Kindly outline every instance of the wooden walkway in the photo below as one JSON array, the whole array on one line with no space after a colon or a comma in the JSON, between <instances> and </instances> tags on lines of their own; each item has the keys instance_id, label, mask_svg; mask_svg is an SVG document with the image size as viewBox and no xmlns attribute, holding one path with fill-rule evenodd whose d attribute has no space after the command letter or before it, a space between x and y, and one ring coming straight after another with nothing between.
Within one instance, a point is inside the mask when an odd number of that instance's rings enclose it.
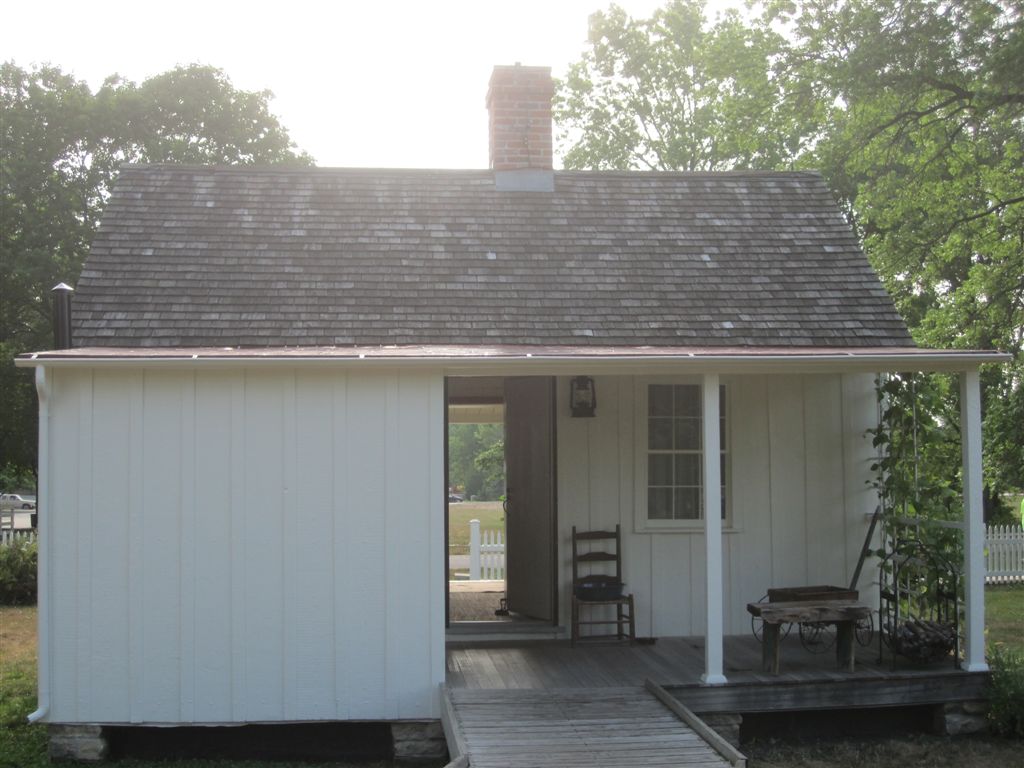
<instances>
[{"instance_id":1,"label":"wooden walkway","mask_svg":"<svg viewBox=\"0 0 1024 768\"><path fill-rule=\"evenodd\" d=\"M543 768L550 766L609 768L615 766L679 766L683 768L726 768L744 764L740 755L733 764L643 686L593 689L478 690L445 688L444 720L450 751L468 759L469 768Z\"/></svg>"}]
</instances>

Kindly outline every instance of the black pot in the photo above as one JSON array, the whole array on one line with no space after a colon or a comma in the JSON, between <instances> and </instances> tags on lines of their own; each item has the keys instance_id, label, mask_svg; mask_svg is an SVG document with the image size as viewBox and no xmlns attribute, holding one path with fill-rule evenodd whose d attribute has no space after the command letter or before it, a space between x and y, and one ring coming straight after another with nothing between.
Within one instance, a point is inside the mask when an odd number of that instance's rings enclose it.
<instances>
[{"instance_id":1,"label":"black pot","mask_svg":"<svg viewBox=\"0 0 1024 768\"><path fill-rule=\"evenodd\" d=\"M624 586L622 582L611 576L594 575L580 578L577 582L575 588L575 596L582 601L600 601L613 600L622 596Z\"/></svg>"}]
</instances>

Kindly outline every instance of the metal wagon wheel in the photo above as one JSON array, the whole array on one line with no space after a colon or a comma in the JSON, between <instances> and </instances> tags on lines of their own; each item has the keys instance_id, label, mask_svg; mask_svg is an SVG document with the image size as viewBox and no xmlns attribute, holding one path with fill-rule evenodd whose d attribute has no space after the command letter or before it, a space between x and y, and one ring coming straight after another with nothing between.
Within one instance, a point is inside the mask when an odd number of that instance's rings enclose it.
<instances>
[{"instance_id":1,"label":"metal wagon wheel","mask_svg":"<svg viewBox=\"0 0 1024 768\"><path fill-rule=\"evenodd\" d=\"M798 631L801 644L808 651L812 653L824 653L834 646L837 632L835 625L827 622L804 622L799 624Z\"/></svg>"},{"instance_id":2,"label":"metal wagon wheel","mask_svg":"<svg viewBox=\"0 0 1024 768\"><path fill-rule=\"evenodd\" d=\"M763 643L763 620L757 616L751 615L751 629L753 634L758 641ZM780 624L780 641L788 635L792 627L790 623ZM764 603L769 599L767 593L757 602Z\"/></svg>"}]
</instances>

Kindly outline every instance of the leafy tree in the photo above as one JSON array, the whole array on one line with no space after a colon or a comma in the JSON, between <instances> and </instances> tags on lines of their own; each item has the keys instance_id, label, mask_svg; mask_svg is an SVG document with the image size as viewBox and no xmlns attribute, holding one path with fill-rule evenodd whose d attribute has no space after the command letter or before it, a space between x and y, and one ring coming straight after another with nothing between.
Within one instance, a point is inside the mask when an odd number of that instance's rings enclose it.
<instances>
[{"instance_id":1,"label":"leafy tree","mask_svg":"<svg viewBox=\"0 0 1024 768\"><path fill-rule=\"evenodd\" d=\"M496 490L499 496L505 493L505 448L503 438L494 442L475 457L473 466L483 474L483 483L489 498L493 498Z\"/></svg>"},{"instance_id":2,"label":"leafy tree","mask_svg":"<svg viewBox=\"0 0 1024 768\"><path fill-rule=\"evenodd\" d=\"M215 164L308 164L313 161L306 153L297 152L286 131L269 110L270 91L247 92L236 89L223 71L208 66L190 65L155 76L138 85L116 75L109 77L96 95L97 111L107 114L104 140L107 150L117 162L165 162Z\"/></svg>"},{"instance_id":3,"label":"leafy tree","mask_svg":"<svg viewBox=\"0 0 1024 768\"><path fill-rule=\"evenodd\" d=\"M0 111L3 115L0 148L0 436L0 465L34 468L36 460L36 404L30 372L14 369L13 359L18 353L51 347L50 289L60 281L75 283L119 165L124 162L271 163L311 163L311 157L295 150L285 129L269 111L270 92L237 91L222 71L199 65L181 67L137 84L112 75L94 95L86 84L50 65L28 70L9 62L0 64Z\"/></svg>"},{"instance_id":4,"label":"leafy tree","mask_svg":"<svg viewBox=\"0 0 1024 768\"><path fill-rule=\"evenodd\" d=\"M719 168L819 168L863 238L865 250L917 340L923 346L998 349L1013 353L1014 363L982 371L986 475L993 488L988 497L997 499L999 490L1024 487L1024 381L1024 7L1019 1L969 0L766 0L748 20L729 14L710 24L700 0L671 0L649 20L633 21L615 6L593 16L588 47L559 88L557 116L562 125L567 167L699 170ZM942 421L939 405L955 404L957 395L944 377L920 377L913 385L920 419ZM959 472L959 457L946 450L933 457L935 472L952 478Z\"/></svg>"},{"instance_id":5,"label":"leafy tree","mask_svg":"<svg viewBox=\"0 0 1024 768\"><path fill-rule=\"evenodd\" d=\"M474 497L486 500L494 500L504 493L504 479L503 424L449 424L449 484L463 490L467 498Z\"/></svg>"},{"instance_id":6,"label":"leafy tree","mask_svg":"<svg viewBox=\"0 0 1024 768\"><path fill-rule=\"evenodd\" d=\"M18 467L12 464L8 464L0 467L0 491L9 492L21 492L34 493L36 490L36 483L37 479L35 473L29 469L22 467Z\"/></svg>"},{"instance_id":7,"label":"leafy tree","mask_svg":"<svg viewBox=\"0 0 1024 768\"><path fill-rule=\"evenodd\" d=\"M729 11L712 24L706 18L704 0L671 0L648 20L633 20L617 5L591 15L588 48L560 84L554 112L567 145L565 167L593 169L647 169L701 171L735 168L774 168L787 165L802 152L819 119L816 99L792 100L785 111L777 107L790 90L787 73L776 65L785 40L767 24L747 25L735 11Z\"/></svg>"},{"instance_id":8,"label":"leafy tree","mask_svg":"<svg viewBox=\"0 0 1024 768\"><path fill-rule=\"evenodd\" d=\"M1014 354L1013 364L983 371L986 479L994 487L987 496L997 503L999 490L1024 487L1024 449L1020 440L1024 411L1022 387L1024 334L1024 19L1020 3L962 0L938 3L921 0L846 0L840 3L814 1L770 3L771 20L788 25L794 41L785 59L795 82L819 88L822 98L843 106L832 113L832 123L802 162L820 167L848 207L864 238L865 249L919 343L923 346L998 349ZM938 376L919 383L941 395L945 385ZM949 462L940 469L953 474L958 463Z\"/></svg>"}]
</instances>

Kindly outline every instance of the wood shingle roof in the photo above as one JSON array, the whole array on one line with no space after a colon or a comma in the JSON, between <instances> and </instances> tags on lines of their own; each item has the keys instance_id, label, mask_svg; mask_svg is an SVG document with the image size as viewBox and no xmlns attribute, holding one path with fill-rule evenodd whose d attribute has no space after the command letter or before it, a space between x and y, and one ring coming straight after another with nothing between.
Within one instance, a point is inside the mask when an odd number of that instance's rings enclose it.
<instances>
[{"instance_id":1,"label":"wood shingle roof","mask_svg":"<svg viewBox=\"0 0 1024 768\"><path fill-rule=\"evenodd\" d=\"M656 173L554 172L554 192L496 191L493 171L366 170L125 166L116 183L75 295L75 346L134 347L530 344L534 345L912 347L904 325L819 175L808 173Z\"/></svg>"}]
</instances>

